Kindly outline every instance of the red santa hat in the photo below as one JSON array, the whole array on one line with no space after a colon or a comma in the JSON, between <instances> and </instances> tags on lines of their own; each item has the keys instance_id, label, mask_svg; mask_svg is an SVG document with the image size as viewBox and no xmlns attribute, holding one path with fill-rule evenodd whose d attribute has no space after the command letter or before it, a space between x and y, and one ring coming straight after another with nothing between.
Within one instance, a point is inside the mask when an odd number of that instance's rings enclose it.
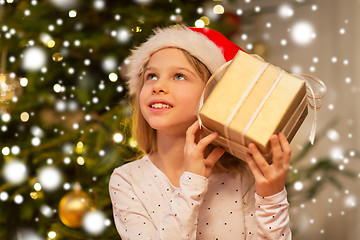
<instances>
[{"instance_id":1,"label":"red santa hat","mask_svg":"<svg viewBox=\"0 0 360 240\"><path fill-rule=\"evenodd\" d=\"M233 59L236 54L239 50L245 51L239 47L220 33L214 30L207 28L199 28L180 26L173 26L171 27L155 29L154 34L149 39L134 50L129 58L130 61L128 67L127 75L129 79L128 84L130 95L134 94L141 86L142 82L140 78L142 72L145 64L148 62L152 54L161 49L169 47L173 47L185 50L202 62L208 69L212 73L216 72L216 70L226 62Z\"/></svg>"}]
</instances>

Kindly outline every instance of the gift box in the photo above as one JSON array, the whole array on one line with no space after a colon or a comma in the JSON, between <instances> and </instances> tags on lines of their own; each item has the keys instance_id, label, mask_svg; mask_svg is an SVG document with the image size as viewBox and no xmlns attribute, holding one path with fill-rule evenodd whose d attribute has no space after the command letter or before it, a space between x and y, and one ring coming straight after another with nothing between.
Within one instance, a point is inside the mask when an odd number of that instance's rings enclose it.
<instances>
[{"instance_id":1,"label":"gift box","mask_svg":"<svg viewBox=\"0 0 360 240\"><path fill-rule=\"evenodd\" d=\"M205 135L209 134L214 131L218 132L219 136L213 144L223 147L226 151L239 158L244 160L245 154L249 151L247 147L250 142L255 143L264 156L268 159L271 157L271 150L269 140L272 134L282 131L287 137L290 142L307 115L307 102L306 83L301 79L290 74L279 68L241 51L239 51L223 75L221 79L213 89L200 110L199 115Z\"/></svg>"}]
</instances>

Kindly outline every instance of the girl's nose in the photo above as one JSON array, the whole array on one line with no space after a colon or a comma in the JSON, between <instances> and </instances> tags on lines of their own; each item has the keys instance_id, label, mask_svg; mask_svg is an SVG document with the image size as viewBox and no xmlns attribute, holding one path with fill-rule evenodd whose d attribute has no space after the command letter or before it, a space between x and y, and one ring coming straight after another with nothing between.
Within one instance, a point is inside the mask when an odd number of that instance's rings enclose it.
<instances>
[{"instance_id":1,"label":"girl's nose","mask_svg":"<svg viewBox=\"0 0 360 240\"><path fill-rule=\"evenodd\" d=\"M161 80L157 80L157 81L153 86L153 88L152 93L155 94L166 94L168 93L168 89L165 83L164 84Z\"/></svg>"}]
</instances>

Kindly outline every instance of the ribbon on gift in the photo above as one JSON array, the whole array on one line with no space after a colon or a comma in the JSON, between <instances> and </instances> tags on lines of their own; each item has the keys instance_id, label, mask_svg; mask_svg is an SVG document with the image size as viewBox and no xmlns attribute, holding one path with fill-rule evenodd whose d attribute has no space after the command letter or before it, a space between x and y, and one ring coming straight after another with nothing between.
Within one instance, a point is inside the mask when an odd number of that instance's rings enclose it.
<instances>
[{"instance_id":1,"label":"ribbon on gift","mask_svg":"<svg viewBox=\"0 0 360 240\"><path fill-rule=\"evenodd\" d=\"M309 139L313 146L315 138L316 133L317 111L321 105L321 100L324 96L327 90L326 86L320 79L304 74L295 74L293 75L301 79L306 83L307 97L308 106L314 110L314 117L310 134ZM229 116L224 127L224 132L226 141L229 148L230 153L233 154L233 150L230 143L228 129L229 125L242 105L249 94L266 69L270 65L267 63L260 57L256 55L252 55L255 57L265 62L264 64L252 81L246 90ZM241 136L241 144L245 145L245 134L252 124L261 110L261 109L275 88L284 73L283 69L255 111L246 126L243 130ZM216 76L222 72L231 64L232 59L224 64L210 77L205 86L203 91L199 102L199 106L197 115L199 122L200 129L203 125L199 113L204 104L205 97L205 93L210 83L214 80ZM314 82L321 87L320 92L316 94L310 82Z\"/></svg>"},{"instance_id":2,"label":"ribbon on gift","mask_svg":"<svg viewBox=\"0 0 360 240\"><path fill-rule=\"evenodd\" d=\"M304 96L300 103L295 110L282 130L285 133L290 134L288 135L291 139L294 133L293 131L297 129L297 124L302 122L302 118L304 118L307 114L307 110L306 110L308 105L306 96ZM224 149L229 152L233 151L233 155L240 159L245 160L246 153L250 152L247 147L235 141L229 140L224 137L220 135L212 142L216 145L223 146ZM209 129L205 126L202 126L203 132L206 135L211 134L213 131ZM266 153L262 153L265 159L270 162L271 152Z\"/></svg>"},{"instance_id":3,"label":"ribbon on gift","mask_svg":"<svg viewBox=\"0 0 360 240\"><path fill-rule=\"evenodd\" d=\"M317 111L321 106L321 100L325 95L327 91L327 88L325 84L319 79L315 77L305 74L292 74L295 76L305 81L306 85L308 102L308 106L313 110L314 110L314 118L311 131L310 134L309 139L312 145L314 144L316 132L317 116ZM315 92L312 87L310 82L314 82L320 86L321 86L320 91L315 93Z\"/></svg>"}]
</instances>

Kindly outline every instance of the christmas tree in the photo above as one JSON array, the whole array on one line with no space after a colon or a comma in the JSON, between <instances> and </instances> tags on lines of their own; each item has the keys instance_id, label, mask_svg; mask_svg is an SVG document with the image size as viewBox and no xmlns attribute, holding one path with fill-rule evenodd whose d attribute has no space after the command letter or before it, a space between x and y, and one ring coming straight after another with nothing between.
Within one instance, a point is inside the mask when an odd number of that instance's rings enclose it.
<instances>
[{"instance_id":1,"label":"christmas tree","mask_svg":"<svg viewBox=\"0 0 360 240\"><path fill-rule=\"evenodd\" d=\"M150 35L153 28L175 24L209 26L230 37L241 31L241 11L223 14L222 6L213 1L199 0L135 0L131 1L39 0L0 0L0 51L2 55L0 78L0 113L1 117L0 144L0 167L2 171L0 182L0 226L0 239L119 239L112 218L112 211L108 190L108 181L113 169L141 154L130 134L131 104L128 100L124 76L128 56L131 48L141 43ZM324 159L325 164L315 169L307 169L312 173L324 169L334 169L329 160ZM303 173L290 176L289 184L293 184L302 177L309 177ZM306 145L302 154L295 161L300 162L310 146ZM310 189L309 197L313 196L318 189Z\"/></svg>"},{"instance_id":2,"label":"christmas tree","mask_svg":"<svg viewBox=\"0 0 360 240\"><path fill-rule=\"evenodd\" d=\"M126 96L127 92L122 74L131 48L144 41L154 27L182 24L191 25L204 14L202 7L203 1L148 1L144 0L126 1L105 1L101 0L89 1L71 0L61 1L55 0L7 1L1 0L0 15L1 28L0 39L1 65L0 82L1 98L0 165L3 174L0 183L0 207L1 211L0 226L0 239L96 239L114 239L119 238L112 220L112 211L108 191L108 179L114 168L136 157L139 153L129 131L131 108ZM214 25L221 23L225 19L218 19ZM232 25L227 25L226 31L233 29Z\"/></svg>"}]
</instances>

